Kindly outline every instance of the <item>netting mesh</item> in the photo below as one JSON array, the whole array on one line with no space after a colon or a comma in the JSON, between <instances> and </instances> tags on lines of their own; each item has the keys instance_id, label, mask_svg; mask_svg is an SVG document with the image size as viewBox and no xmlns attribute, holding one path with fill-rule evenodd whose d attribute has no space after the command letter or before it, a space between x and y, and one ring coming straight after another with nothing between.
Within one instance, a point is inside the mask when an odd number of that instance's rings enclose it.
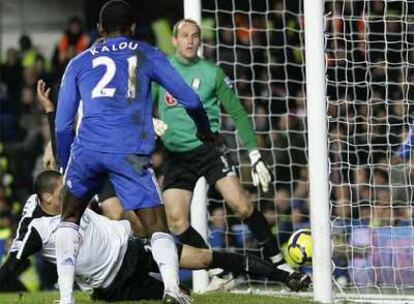
<instances>
[{"instance_id":1,"label":"netting mesh","mask_svg":"<svg viewBox=\"0 0 414 304\"><path fill-rule=\"evenodd\" d=\"M272 167L276 180L270 192L266 194L252 186L250 174L250 164L245 147L236 132L232 120L226 113L222 113L222 131L230 147L241 181L253 203L263 212L282 245L286 242L292 231L309 225L306 140L305 124L304 73L304 50L303 15L300 8L301 3L261 1L216 1L203 4L203 18L209 20L203 25L204 41L204 56L218 63L232 80L238 96L252 120L260 150L267 163ZM236 218L215 193L210 192L211 234L210 240L213 247L235 248L239 250L258 252L257 244L246 226Z\"/></svg>"},{"instance_id":2,"label":"netting mesh","mask_svg":"<svg viewBox=\"0 0 414 304\"><path fill-rule=\"evenodd\" d=\"M414 1L325 1L326 17L326 38L328 115L330 163L331 208L333 219L334 261L337 275L348 280L341 281L359 292L368 290L377 293L393 292L406 293L414 286L412 207L412 176L410 152L402 153L401 147L407 139L412 121L413 75Z\"/></svg>"},{"instance_id":3,"label":"netting mesh","mask_svg":"<svg viewBox=\"0 0 414 304\"><path fill-rule=\"evenodd\" d=\"M388 292L406 293L414 284L414 234L412 222L412 160L410 150L414 72L414 1L325 0L325 34L327 114L333 251L335 269L333 276L344 289L358 293L373 292L382 294ZM204 56L218 63L232 80L238 96L252 118L260 149L273 169L276 179L271 193L265 194L252 187L249 173L250 169L246 151L228 115L223 112L222 117L223 130L231 149L242 182L256 206L264 213L281 245L285 243L292 231L309 226L309 205L307 160L303 1L276 0L214 1L203 1ZM257 245L247 229L231 213L216 194L210 192L210 239L213 246L257 251Z\"/></svg>"}]
</instances>

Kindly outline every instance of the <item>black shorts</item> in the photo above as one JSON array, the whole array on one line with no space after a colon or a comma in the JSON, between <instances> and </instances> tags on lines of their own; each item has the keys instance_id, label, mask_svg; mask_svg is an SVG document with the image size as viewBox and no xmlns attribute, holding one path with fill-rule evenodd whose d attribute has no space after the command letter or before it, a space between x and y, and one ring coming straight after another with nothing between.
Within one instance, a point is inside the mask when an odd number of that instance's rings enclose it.
<instances>
[{"instance_id":1,"label":"black shorts","mask_svg":"<svg viewBox=\"0 0 414 304\"><path fill-rule=\"evenodd\" d=\"M108 302L125 301L156 300L162 299L164 287L162 282L148 275L151 272L158 272L158 268L152 257L151 251L145 245L141 240L135 238L131 238L128 243L128 247L122 263L121 267L113 281L107 288L98 289L94 289L92 296L93 300L103 300Z\"/></svg>"},{"instance_id":2,"label":"black shorts","mask_svg":"<svg viewBox=\"0 0 414 304\"><path fill-rule=\"evenodd\" d=\"M109 302L126 301L154 300L158 300L162 299L164 290L163 282L152 277L149 273L159 273L158 267L152 256L151 249L141 240L137 238L130 238L128 242L128 247L123 260L121 267L113 281L108 287L104 288L94 289L92 296L92 300L101 300ZM177 253L180 258L182 250L182 245L177 244Z\"/></svg>"},{"instance_id":3,"label":"black shorts","mask_svg":"<svg viewBox=\"0 0 414 304\"><path fill-rule=\"evenodd\" d=\"M193 150L186 152L175 152L167 151L167 157L163 172L164 174L163 190L171 188L175 188L193 191L193 190L198 179L203 176L205 177L209 185L214 185L221 178L232 175L236 175L234 167L226 148L221 148L208 144L204 144Z\"/></svg>"},{"instance_id":4,"label":"black shorts","mask_svg":"<svg viewBox=\"0 0 414 304\"><path fill-rule=\"evenodd\" d=\"M116 193L111 183L109 178L106 178L104 182L104 184L101 191L97 196L98 198L98 202L102 203L104 201L107 199L114 197L116 197Z\"/></svg>"}]
</instances>

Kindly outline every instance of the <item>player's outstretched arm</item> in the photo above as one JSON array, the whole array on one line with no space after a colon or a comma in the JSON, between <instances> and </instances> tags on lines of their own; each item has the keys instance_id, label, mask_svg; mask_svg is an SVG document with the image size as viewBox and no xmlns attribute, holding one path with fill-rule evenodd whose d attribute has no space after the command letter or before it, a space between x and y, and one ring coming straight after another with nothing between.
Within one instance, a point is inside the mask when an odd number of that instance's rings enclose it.
<instances>
[{"instance_id":1,"label":"player's outstretched arm","mask_svg":"<svg viewBox=\"0 0 414 304\"><path fill-rule=\"evenodd\" d=\"M45 113L54 112L55 112L55 107L53 102L50 98L51 87L47 88L45 83L41 78L37 83L37 97L38 101L42 107L45 112Z\"/></svg>"},{"instance_id":2,"label":"player's outstretched arm","mask_svg":"<svg viewBox=\"0 0 414 304\"><path fill-rule=\"evenodd\" d=\"M230 115L234 121L239 134L249 151L249 156L252 168L252 173L251 171L254 186L261 186L264 192L268 191L273 178L271 171L263 160L260 152L257 147L257 142L251 122L247 114L233 90L229 79L224 74L221 69L220 69L216 78L216 90L217 96L222 103L225 109Z\"/></svg>"},{"instance_id":3,"label":"player's outstretched arm","mask_svg":"<svg viewBox=\"0 0 414 304\"><path fill-rule=\"evenodd\" d=\"M43 165L44 169L50 170L54 170L58 169L57 155L56 148L55 123L56 114L55 110L55 106L53 102L50 97L50 90L52 89L46 87L46 83L42 80L37 81L37 97L38 101L47 115L49 129L51 141L46 147L44 152L43 159Z\"/></svg>"},{"instance_id":4,"label":"player's outstretched arm","mask_svg":"<svg viewBox=\"0 0 414 304\"><path fill-rule=\"evenodd\" d=\"M43 155L42 158L43 169L48 170L57 170L59 169L57 164L56 159L53 153L52 142L49 142L44 149Z\"/></svg>"}]
</instances>

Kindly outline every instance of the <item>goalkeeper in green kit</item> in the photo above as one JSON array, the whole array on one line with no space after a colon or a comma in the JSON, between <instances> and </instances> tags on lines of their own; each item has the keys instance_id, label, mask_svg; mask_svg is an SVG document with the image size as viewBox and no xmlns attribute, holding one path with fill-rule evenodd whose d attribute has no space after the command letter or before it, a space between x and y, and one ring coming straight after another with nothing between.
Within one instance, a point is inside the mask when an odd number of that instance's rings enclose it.
<instances>
[{"instance_id":1,"label":"goalkeeper in green kit","mask_svg":"<svg viewBox=\"0 0 414 304\"><path fill-rule=\"evenodd\" d=\"M214 186L237 216L247 225L263 249L264 256L277 267L282 270L286 271L286 275L296 277L300 285L302 281L304 289L309 283L309 279L306 275L295 272L286 264L278 247L276 237L271 234L270 228L265 218L251 203L245 193L236 174L223 142L217 139L211 143L204 143L194 134L195 125L182 106L163 88L156 85L153 89L154 100L157 104L160 118L168 127L161 138L167 152L167 157L164 169L163 195L166 213L170 230L180 239L182 243L201 248L209 248L203 238L189 223L190 204L195 184L200 177L204 176L210 186ZM172 64L186 81L199 95L210 121L211 129L217 133L220 129L220 109L222 104L234 120L238 131L248 149L252 167L252 175L255 186L260 185L264 192L268 191L272 181L272 175L269 169L262 159L261 155L257 148L256 140L250 120L240 103L233 90L229 78L225 76L221 68L197 56L201 40L201 29L195 21L185 18L176 24L173 31L173 43L176 48L176 54L169 58ZM216 276L217 286L210 284L210 290L232 286L232 277Z\"/></svg>"}]
</instances>

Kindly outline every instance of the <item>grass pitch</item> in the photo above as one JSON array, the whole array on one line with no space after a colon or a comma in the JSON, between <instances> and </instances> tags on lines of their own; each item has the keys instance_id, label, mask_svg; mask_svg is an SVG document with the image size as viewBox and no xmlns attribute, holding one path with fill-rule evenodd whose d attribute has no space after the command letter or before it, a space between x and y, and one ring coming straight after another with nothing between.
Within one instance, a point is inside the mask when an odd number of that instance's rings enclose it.
<instances>
[{"instance_id":1,"label":"grass pitch","mask_svg":"<svg viewBox=\"0 0 414 304\"><path fill-rule=\"evenodd\" d=\"M213 303L216 304L259 304L266 303L289 304L309 304L313 302L298 298L287 298L266 296L248 295L242 295L227 293L211 293L213 294L199 295L194 295L194 303L207 304ZM43 304L52 303L59 298L57 292L39 292L37 293L20 293L0 294L0 304L7 304L22 303L27 304ZM88 293L77 292L75 297L76 297L76 304L91 303L107 303L105 302L93 302L91 301ZM160 303L160 301L142 301L141 304L151 304ZM118 303L129 304L136 303L138 302L120 302Z\"/></svg>"}]
</instances>

